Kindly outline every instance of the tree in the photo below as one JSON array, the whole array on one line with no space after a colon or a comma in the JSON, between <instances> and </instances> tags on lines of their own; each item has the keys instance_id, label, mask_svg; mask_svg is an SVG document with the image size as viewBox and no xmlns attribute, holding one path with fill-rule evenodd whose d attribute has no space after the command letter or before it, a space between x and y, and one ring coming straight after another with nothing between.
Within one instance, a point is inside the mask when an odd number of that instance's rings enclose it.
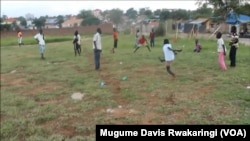
<instances>
[{"instance_id":1,"label":"tree","mask_svg":"<svg viewBox=\"0 0 250 141\"><path fill-rule=\"evenodd\" d=\"M18 28L16 21L14 21L11 25L12 29L15 30Z\"/></svg>"},{"instance_id":2,"label":"tree","mask_svg":"<svg viewBox=\"0 0 250 141\"><path fill-rule=\"evenodd\" d=\"M167 10L165 9L161 11L160 16L160 20L163 21L167 20L170 16L170 12Z\"/></svg>"},{"instance_id":3,"label":"tree","mask_svg":"<svg viewBox=\"0 0 250 141\"><path fill-rule=\"evenodd\" d=\"M77 16L78 18L82 18L83 20L81 24L82 26L89 25L96 25L100 24L101 21L96 17L94 16L90 10L81 10L79 14Z\"/></svg>"},{"instance_id":4,"label":"tree","mask_svg":"<svg viewBox=\"0 0 250 141\"><path fill-rule=\"evenodd\" d=\"M17 19L21 22L19 23L26 28L27 27L27 23L26 19L22 16Z\"/></svg>"},{"instance_id":5,"label":"tree","mask_svg":"<svg viewBox=\"0 0 250 141\"><path fill-rule=\"evenodd\" d=\"M161 9L158 9L153 12L154 16L160 16L161 12L162 12Z\"/></svg>"},{"instance_id":6,"label":"tree","mask_svg":"<svg viewBox=\"0 0 250 141\"><path fill-rule=\"evenodd\" d=\"M119 24L122 23L123 19L122 20L123 12L123 11L119 9L112 9L110 12L109 17L112 22L118 27Z\"/></svg>"},{"instance_id":7,"label":"tree","mask_svg":"<svg viewBox=\"0 0 250 141\"><path fill-rule=\"evenodd\" d=\"M213 14L213 9L212 8L208 8L208 7L206 3L204 3L203 6L198 8L197 10L193 11L193 13L192 17L196 19L196 18L201 17L199 18L211 17Z\"/></svg>"},{"instance_id":8,"label":"tree","mask_svg":"<svg viewBox=\"0 0 250 141\"><path fill-rule=\"evenodd\" d=\"M99 25L101 21L97 18L93 16L90 16L86 18L82 21L81 25L83 26L88 25Z\"/></svg>"},{"instance_id":9,"label":"tree","mask_svg":"<svg viewBox=\"0 0 250 141\"><path fill-rule=\"evenodd\" d=\"M64 21L64 17L62 15L58 15L57 18L57 23L59 26L59 28L62 28L62 24Z\"/></svg>"},{"instance_id":10,"label":"tree","mask_svg":"<svg viewBox=\"0 0 250 141\"><path fill-rule=\"evenodd\" d=\"M234 10L236 11L236 12L241 14L250 15L250 9L249 11L250 7L250 4L246 3L245 5L241 6Z\"/></svg>"},{"instance_id":11,"label":"tree","mask_svg":"<svg viewBox=\"0 0 250 141\"><path fill-rule=\"evenodd\" d=\"M241 8L238 7L240 7L245 4L246 4L246 0L204 0L206 1L202 0L197 0L197 2L196 2L199 6L199 7L203 5L205 2L205 4L213 6L214 10L215 8L214 15L215 16L220 16L224 19L226 19L227 16L230 11L233 10L236 12Z\"/></svg>"},{"instance_id":12,"label":"tree","mask_svg":"<svg viewBox=\"0 0 250 141\"><path fill-rule=\"evenodd\" d=\"M145 8L140 8L139 11L139 15L144 15L146 10L148 9Z\"/></svg>"},{"instance_id":13,"label":"tree","mask_svg":"<svg viewBox=\"0 0 250 141\"><path fill-rule=\"evenodd\" d=\"M151 18L152 16L152 11L150 9L146 9L144 13L148 18Z\"/></svg>"},{"instance_id":14,"label":"tree","mask_svg":"<svg viewBox=\"0 0 250 141\"><path fill-rule=\"evenodd\" d=\"M129 17L128 18L132 19L136 19L137 15L137 11L135 10L133 9L135 8L130 8L126 11L125 15Z\"/></svg>"},{"instance_id":15,"label":"tree","mask_svg":"<svg viewBox=\"0 0 250 141\"><path fill-rule=\"evenodd\" d=\"M171 12L170 17L175 20L184 19L185 20L189 19L189 15L187 11L182 9L177 9L179 10L175 10Z\"/></svg>"},{"instance_id":16,"label":"tree","mask_svg":"<svg viewBox=\"0 0 250 141\"><path fill-rule=\"evenodd\" d=\"M38 18L35 18L32 23L38 28L41 28L45 26L45 24L46 18L42 16Z\"/></svg>"}]
</instances>

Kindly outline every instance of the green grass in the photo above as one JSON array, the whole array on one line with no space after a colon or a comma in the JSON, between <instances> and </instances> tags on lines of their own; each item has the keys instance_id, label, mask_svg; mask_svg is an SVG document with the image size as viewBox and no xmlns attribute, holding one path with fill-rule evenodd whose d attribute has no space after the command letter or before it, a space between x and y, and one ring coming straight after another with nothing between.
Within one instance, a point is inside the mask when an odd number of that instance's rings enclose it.
<instances>
[{"instance_id":1,"label":"green grass","mask_svg":"<svg viewBox=\"0 0 250 141\"><path fill-rule=\"evenodd\" d=\"M166 72L164 64L159 62L157 58L162 55L162 47L163 37L156 37L156 47L150 52L145 48L141 48L134 55L134 37L121 34L115 54L109 53L113 43L111 35L104 35L102 39L103 49L101 56L101 70L98 72L94 70L94 64L92 48L92 36L82 36L82 55L75 57L73 52L72 37L54 37L47 41L46 48L45 60L40 59L38 47L33 45L33 38L27 39L31 43L20 47L16 44L16 39L1 39L1 141L18 141L25 140L29 141L78 140L95 141L95 124L250 124L250 90L246 88L250 83L249 73L250 69L250 46L240 45L237 54L237 68L229 68L224 72L220 70L217 60L216 40L199 39L203 47L201 53L193 53L194 39L179 39L174 43L172 37L168 37L175 48L179 48L185 45L184 50L176 56L171 68L176 73L177 77L174 81ZM71 95L75 92L84 93L84 98L80 101L71 100ZM99 86L100 81L107 83L103 88ZM114 109L114 113L109 113L106 109ZM229 65L228 53L225 64ZM128 80L121 80L125 75ZM10 73L15 70L15 73Z\"/></svg>"},{"instance_id":2,"label":"green grass","mask_svg":"<svg viewBox=\"0 0 250 141\"><path fill-rule=\"evenodd\" d=\"M58 42L71 41L73 37L71 36L47 36L45 37L46 39L46 43ZM12 37L8 37L1 40L1 46L12 46L17 45L17 38ZM24 39L22 40L25 45L28 45L37 44L36 40L32 37L24 37L26 38L22 38Z\"/></svg>"}]
</instances>

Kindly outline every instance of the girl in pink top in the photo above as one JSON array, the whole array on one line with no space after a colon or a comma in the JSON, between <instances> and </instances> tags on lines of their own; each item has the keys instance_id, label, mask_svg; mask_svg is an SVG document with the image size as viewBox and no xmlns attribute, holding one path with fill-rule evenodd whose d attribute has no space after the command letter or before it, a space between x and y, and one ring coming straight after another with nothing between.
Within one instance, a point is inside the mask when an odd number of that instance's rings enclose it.
<instances>
[{"instance_id":1,"label":"girl in pink top","mask_svg":"<svg viewBox=\"0 0 250 141\"><path fill-rule=\"evenodd\" d=\"M224 40L222 38L222 33L220 32L219 31L216 35L217 41L217 45L218 57L218 61L221 68L221 69L225 71L226 69L227 71L227 68L225 64L224 58L226 55L226 48L224 42Z\"/></svg>"}]
</instances>

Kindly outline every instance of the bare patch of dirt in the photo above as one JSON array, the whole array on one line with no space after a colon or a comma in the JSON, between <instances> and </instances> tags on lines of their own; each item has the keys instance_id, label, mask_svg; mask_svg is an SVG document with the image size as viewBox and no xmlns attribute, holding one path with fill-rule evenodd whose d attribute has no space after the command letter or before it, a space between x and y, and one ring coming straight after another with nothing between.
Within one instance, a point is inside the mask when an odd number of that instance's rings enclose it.
<instances>
[{"instance_id":1,"label":"bare patch of dirt","mask_svg":"<svg viewBox=\"0 0 250 141\"><path fill-rule=\"evenodd\" d=\"M55 91L59 90L63 88L63 85L58 84L60 83L53 82L49 82L51 83L45 83L36 87L29 89L24 89L21 93L21 95L26 95L24 96L31 95L36 95L42 92L51 91Z\"/></svg>"},{"instance_id":2,"label":"bare patch of dirt","mask_svg":"<svg viewBox=\"0 0 250 141\"><path fill-rule=\"evenodd\" d=\"M37 101L39 105L43 106L44 105L54 104L61 103L61 101L65 100L66 98L66 96L58 96L56 99L42 100Z\"/></svg>"},{"instance_id":3,"label":"bare patch of dirt","mask_svg":"<svg viewBox=\"0 0 250 141\"><path fill-rule=\"evenodd\" d=\"M209 92L213 91L213 87L211 86L205 86L201 88L199 88L199 89L195 91L196 92L190 95L189 94L189 98L195 100L193 99L198 99L205 96L205 95L211 93Z\"/></svg>"},{"instance_id":4,"label":"bare patch of dirt","mask_svg":"<svg viewBox=\"0 0 250 141\"><path fill-rule=\"evenodd\" d=\"M16 76L17 75L5 74L1 74L1 87L17 86L22 86L30 84L25 78L21 78Z\"/></svg>"},{"instance_id":5,"label":"bare patch of dirt","mask_svg":"<svg viewBox=\"0 0 250 141\"><path fill-rule=\"evenodd\" d=\"M69 138L71 138L75 135L76 131L75 127L69 126L61 128L60 128L59 132L58 130L57 132L66 136Z\"/></svg>"}]
</instances>

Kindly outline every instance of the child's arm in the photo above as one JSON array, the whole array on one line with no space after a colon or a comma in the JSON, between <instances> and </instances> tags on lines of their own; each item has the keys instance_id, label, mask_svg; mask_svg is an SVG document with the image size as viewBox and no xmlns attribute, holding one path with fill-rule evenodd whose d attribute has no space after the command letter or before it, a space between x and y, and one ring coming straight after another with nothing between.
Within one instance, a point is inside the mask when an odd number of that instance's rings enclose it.
<instances>
[{"instance_id":1,"label":"child's arm","mask_svg":"<svg viewBox=\"0 0 250 141\"><path fill-rule=\"evenodd\" d=\"M224 56L226 56L225 45L223 43L222 47L223 47Z\"/></svg>"}]
</instances>

